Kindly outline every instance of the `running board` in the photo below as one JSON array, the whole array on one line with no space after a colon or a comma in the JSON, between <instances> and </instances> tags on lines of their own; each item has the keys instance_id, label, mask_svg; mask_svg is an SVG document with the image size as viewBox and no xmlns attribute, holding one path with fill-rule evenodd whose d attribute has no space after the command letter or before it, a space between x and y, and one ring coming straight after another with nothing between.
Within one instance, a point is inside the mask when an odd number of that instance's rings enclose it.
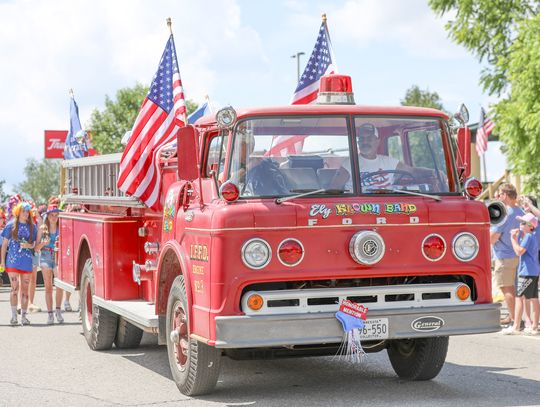
<instances>
[{"instance_id":1,"label":"running board","mask_svg":"<svg viewBox=\"0 0 540 407\"><path fill-rule=\"evenodd\" d=\"M65 291L69 292L73 294L77 289L76 287L70 284L66 283L62 281L57 278L54 278L54 285L59 288L60 288Z\"/></svg>"},{"instance_id":2,"label":"running board","mask_svg":"<svg viewBox=\"0 0 540 407\"><path fill-rule=\"evenodd\" d=\"M157 334L158 332L158 317L155 313L155 304L139 300L119 301L105 300L95 295L92 297L93 303L122 317L128 321L146 332Z\"/></svg>"}]
</instances>

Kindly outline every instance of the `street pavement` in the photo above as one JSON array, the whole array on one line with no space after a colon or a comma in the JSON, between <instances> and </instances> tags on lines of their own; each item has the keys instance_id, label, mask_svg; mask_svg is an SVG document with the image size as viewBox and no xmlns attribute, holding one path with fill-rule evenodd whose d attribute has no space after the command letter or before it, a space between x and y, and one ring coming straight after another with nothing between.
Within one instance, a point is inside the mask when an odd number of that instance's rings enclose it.
<instances>
[{"instance_id":1,"label":"street pavement","mask_svg":"<svg viewBox=\"0 0 540 407\"><path fill-rule=\"evenodd\" d=\"M83 336L77 312L64 313L66 322L62 325L46 326L46 312L30 315L32 325L23 327L10 327L9 287L2 287L0 293L0 406L245 406L388 406L540 406L540 337L503 336L499 333L451 338L449 352L445 366L437 378L427 382L408 382L397 379L384 352L369 355L365 362L358 365L346 364L330 357L245 361L234 361L226 357L215 393L191 399L179 393L170 375L165 347L157 345L156 337L145 334L142 345L138 349L95 352L89 349ZM43 290L36 294L37 304L44 307ZM72 304L78 299L74 296Z\"/></svg>"}]
</instances>

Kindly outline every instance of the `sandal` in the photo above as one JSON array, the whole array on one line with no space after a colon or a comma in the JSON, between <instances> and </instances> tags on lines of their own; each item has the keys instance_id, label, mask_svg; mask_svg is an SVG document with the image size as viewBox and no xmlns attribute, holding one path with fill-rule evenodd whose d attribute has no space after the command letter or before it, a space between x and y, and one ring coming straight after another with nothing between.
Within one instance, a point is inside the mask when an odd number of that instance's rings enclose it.
<instances>
[{"instance_id":1,"label":"sandal","mask_svg":"<svg viewBox=\"0 0 540 407\"><path fill-rule=\"evenodd\" d=\"M508 325L513 324L513 320L509 317L511 316L507 316L506 318L500 320L500 324L503 325Z\"/></svg>"}]
</instances>

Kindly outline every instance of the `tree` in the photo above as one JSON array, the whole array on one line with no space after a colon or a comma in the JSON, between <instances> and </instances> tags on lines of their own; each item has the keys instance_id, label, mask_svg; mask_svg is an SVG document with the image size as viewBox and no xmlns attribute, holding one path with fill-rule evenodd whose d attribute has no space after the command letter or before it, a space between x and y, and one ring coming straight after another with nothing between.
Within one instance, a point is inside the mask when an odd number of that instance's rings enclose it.
<instances>
[{"instance_id":1,"label":"tree","mask_svg":"<svg viewBox=\"0 0 540 407\"><path fill-rule=\"evenodd\" d=\"M519 28L519 34L510 48L507 67L507 77L512 86L509 96L499 102L495 107L495 116L496 130L504 144L505 151L515 172L527 176L526 190L536 193L540 193L540 13L533 19L522 22Z\"/></svg>"},{"instance_id":2,"label":"tree","mask_svg":"<svg viewBox=\"0 0 540 407\"><path fill-rule=\"evenodd\" d=\"M5 202L6 202L9 197L9 196L4 190L5 180L0 180L0 205Z\"/></svg>"},{"instance_id":3,"label":"tree","mask_svg":"<svg viewBox=\"0 0 540 407\"><path fill-rule=\"evenodd\" d=\"M406 91L405 98L400 101L402 106L407 106L428 107L443 110L443 105L437 92L429 92L429 90L421 90L418 85L414 85Z\"/></svg>"},{"instance_id":4,"label":"tree","mask_svg":"<svg viewBox=\"0 0 540 407\"><path fill-rule=\"evenodd\" d=\"M60 167L60 161L44 159L41 161L34 159L28 159L24 171L26 180L16 186L16 190L21 192L25 198L30 197L37 204L46 203L50 196L59 194L60 187L59 183Z\"/></svg>"},{"instance_id":5,"label":"tree","mask_svg":"<svg viewBox=\"0 0 540 407\"><path fill-rule=\"evenodd\" d=\"M455 13L455 19L448 22L446 26L452 39L474 53L481 60L488 63L481 73L480 82L491 95L503 96L501 100L493 106L495 130L503 143L508 160L515 173L528 176L526 190L536 193L540 192L540 156L539 152L540 128L540 0L430 0L431 8L440 15L450 12Z\"/></svg>"},{"instance_id":6,"label":"tree","mask_svg":"<svg viewBox=\"0 0 540 407\"><path fill-rule=\"evenodd\" d=\"M538 13L540 6L539 0L429 0L430 7L441 16L450 12L455 14L455 19L448 21L446 27L455 43L462 45L478 57L480 61L486 61L489 65L482 71L480 81L484 88L491 94L500 95L508 85L508 59L510 55L510 49L519 33L519 28L522 22L528 20Z\"/></svg>"},{"instance_id":7,"label":"tree","mask_svg":"<svg viewBox=\"0 0 540 407\"><path fill-rule=\"evenodd\" d=\"M105 97L105 108L102 112L96 109L92 112L91 117L86 127L91 131L93 145L99 154L105 154L122 152L124 147L120 141L127 131L131 130L146 94L148 93L148 87L138 83L133 88L128 87L120 89L116 93L116 99L114 100L107 95ZM189 100L186 103L188 115L198 108L196 104Z\"/></svg>"}]
</instances>

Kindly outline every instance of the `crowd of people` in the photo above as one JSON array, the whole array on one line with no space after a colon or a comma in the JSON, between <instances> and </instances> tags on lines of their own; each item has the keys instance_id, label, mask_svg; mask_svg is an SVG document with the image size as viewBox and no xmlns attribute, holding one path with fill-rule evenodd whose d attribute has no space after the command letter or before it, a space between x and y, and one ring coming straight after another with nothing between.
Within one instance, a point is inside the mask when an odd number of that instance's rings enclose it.
<instances>
[{"instance_id":1,"label":"crowd of people","mask_svg":"<svg viewBox=\"0 0 540 407\"><path fill-rule=\"evenodd\" d=\"M538 228L540 213L535 197L529 196L523 196L519 198L515 187L509 183L504 183L497 190L495 198L501 201L506 206L507 214L505 221L491 227L490 238L494 263L493 274L493 286L502 292L508 309L508 316L501 319L502 333L506 335L517 335L522 334L539 335L539 327L540 305L538 291L538 281L540 273L540 232Z\"/></svg>"},{"instance_id":2,"label":"crowd of people","mask_svg":"<svg viewBox=\"0 0 540 407\"><path fill-rule=\"evenodd\" d=\"M18 195L14 195L8 201L6 207L0 209L0 227L1 245L0 272L8 273L11 289L10 294L11 316L10 324L14 326L31 324L27 314L41 311L40 307L35 305L35 300L37 273L41 271L45 288L45 299L48 315L47 324L52 325L56 321L61 324L64 320L61 307L64 291L56 286L55 301L55 306L53 310L53 282L54 274L57 268L56 252L56 245L59 233L58 215L61 211L59 198L54 196L50 197L47 204L37 206L31 201L25 201ZM65 311L72 311L69 299L70 293L66 292L64 307ZM2 278L0 278L0 285L4 284ZM19 311L21 316L20 322L18 318Z\"/></svg>"}]
</instances>

